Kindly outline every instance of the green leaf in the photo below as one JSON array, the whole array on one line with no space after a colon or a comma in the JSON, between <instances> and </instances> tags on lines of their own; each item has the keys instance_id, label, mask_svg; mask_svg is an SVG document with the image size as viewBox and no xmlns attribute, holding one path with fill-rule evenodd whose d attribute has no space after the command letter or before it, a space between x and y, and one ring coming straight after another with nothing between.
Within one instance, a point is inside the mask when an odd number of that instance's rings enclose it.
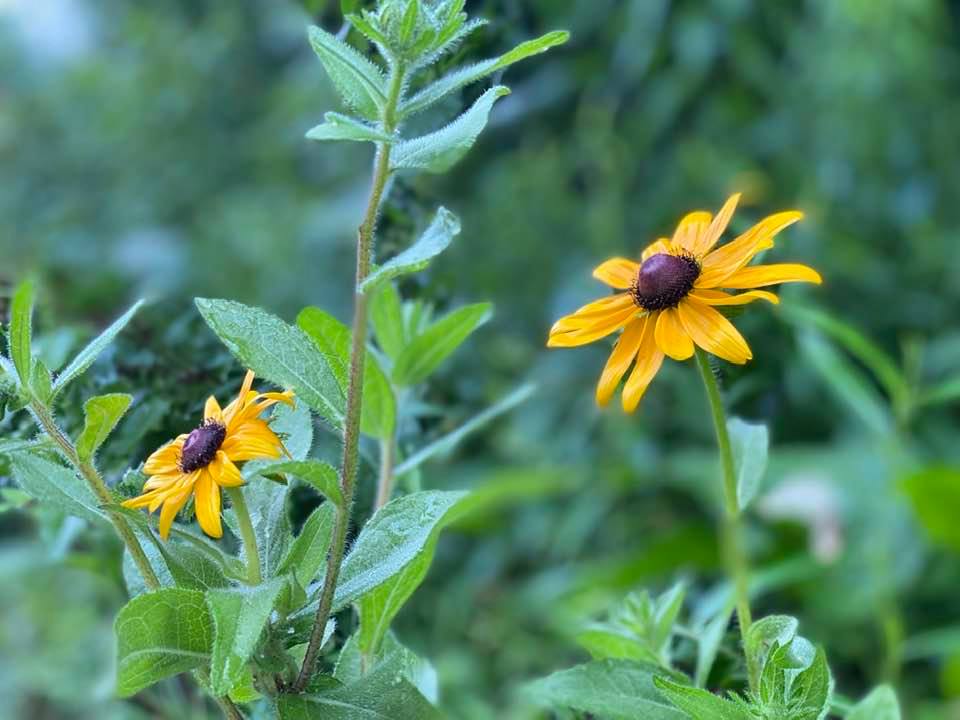
<instances>
[{"instance_id":1,"label":"green leaf","mask_svg":"<svg viewBox=\"0 0 960 720\"><path fill-rule=\"evenodd\" d=\"M960 552L960 526L957 522L957 509L960 505L960 469L946 466L933 466L907 476L900 481L900 486L909 499L920 522L933 541Z\"/></svg>"},{"instance_id":2,"label":"green leaf","mask_svg":"<svg viewBox=\"0 0 960 720\"><path fill-rule=\"evenodd\" d=\"M823 648L817 648L815 657L811 665L797 676L793 683L791 693L791 702L795 709L791 716L792 720L824 720L829 709L829 702L833 687L833 681Z\"/></svg>"},{"instance_id":3,"label":"green leaf","mask_svg":"<svg viewBox=\"0 0 960 720\"><path fill-rule=\"evenodd\" d=\"M325 122L314 127L305 134L307 139L318 141L348 141L386 143L391 144L395 142L396 138L371 125L342 114L328 111L325 115Z\"/></svg>"},{"instance_id":4,"label":"green leaf","mask_svg":"<svg viewBox=\"0 0 960 720\"><path fill-rule=\"evenodd\" d=\"M355 49L318 27L312 25L308 31L310 43L345 103L369 120L377 120L386 103L386 92L383 74L379 68Z\"/></svg>"},{"instance_id":5,"label":"green leaf","mask_svg":"<svg viewBox=\"0 0 960 720\"><path fill-rule=\"evenodd\" d=\"M297 580L303 587L307 587L318 575L325 563L331 540L335 513L334 506L330 503L325 503L313 510L278 567L277 574L281 575L291 571L295 573Z\"/></svg>"},{"instance_id":6,"label":"green leaf","mask_svg":"<svg viewBox=\"0 0 960 720\"><path fill-rule=\"evenodd\" d=\"M388 633L379 651L372 654L361 653L357 634L350 636L344 644L337 659L333 677L346 684L358 682L366 675L374 671L382 671L387 667L392 668L395 674L403 677L416 687L431 702L436 703L438 692L436 671L428 661L418 656L399 642L393 633Z\"/></svg>"},{"instance_id":7,"label":"green leaf","mask_svg":"<svg viewBox=\"0 0 960 720\"><path fill-rule=\"evenodd\" d=\"M400 105L400 116L407 116L421 111L453 92L510 65L533 55L544 52L553 47L565 43L569 38L569 33L564 31L553 31L533 40L522 43L509 52L499 57L490 59L461 68L428 85Z\"/></svg>"},{"instance_id":8,"label":"green leaf","mask_svg":"<svg viewBox=\"0 0 960 720\"><path fill-rule=\"evenodd\" d=\"M348 370L350 360L351 332L348 327L332 316L318 308L308 307L301 311L297 319L297 324L327 359L341 388L341 392L345 397L349 383ZM394 431L396 419L396 401L390 384L372 353L367 352L364 365L364 390L361 420L361 432L382 439L390 437Z\"/></svg>"},{"instance_id":9,"label":"green leaf","mask_svg":"<svg viewBox=\"0 0 960 720\"><path fill-rule=\"evenodd\" d=\"M488 303L480 303L459 308L432 324L406 346L397 358L393 370L393 378L398 386L411 386L422 382L480 326L490 318L492 306Z\"/></svg>"},{"instance_id":10,"label":"green leaf","mask_svg":"<svg viewBox=\"0 0 960 720\"><path fill-rule=\"evenodd\" d=\"M261 569L263 577L275 577L278 573L278 569L290 546L292 538L292 532L286 506L288 487L268 482L259 482L246 484L242 489L249 509L261 562Z\"/></svg>"},{"instance_id":11,"label":"green leaf","mask_svg":"<svg viewBox=\"0 0 960 720\"><path fill-rule=\"evenodd\" d=\"M901 712L895 691L890 686L880 686L872 691L868 696L854 707L846 716L846 720L901 720Z\"/></svg>"},{"instance_id":12,"label":"green leaf","mask_svg":"<svg viewBox=\"0 0 960 720\"><path fill-rule=\"evenodd\" d=\"M395 286L388 282L381 285L372 296L370 303L370 320L374 330L377 342L382 350L390 358L395 360L405 347L406 343L401 299Z\"/></svg>"},{"instance_id":13,"label":"green leaf","mask_svg":"<svg viewBox=\"0 0 960 720\"><path fill-rule=\"evenodd\" d=\"M22 386L29 387L32 373L32 353L31 349L32 331L32 320L35 292L33 282L25 279L17 288L12 296L10 310L10 323L8 331L8 342L10 357L13 362Z\"/></svg>"},{"instance_id":14,"label":"green leaf","mask_svg":"<svg viewBox=\"0 0 960 720\"><path fill-rule=\"evenodd\" d=\"M114 624L118 643L117 692L121 697L129 697L160 680L205 665L210 657L213 639L213 626L202 592L177 588L168 588L140 595L122 608Z\"/></svg>"},{"instance_id":15,"label":"green leaf","mask_svg":"<svg viewBox=\"0 0 960 720\"><path fill-rule=\"evenodd\" d=\"M262 475L275 474L290 474L310 485L326 498L338 506L343 506L343 497L340 489L337 471L327 463L315 460L304 460L300 461L279 461L260 468L258 472Z\"/></svg>"},{"instance_id":16,"label":"green leaf","mask_svg":"<svg viewBox=\"0 0 960 720\"><path fill-rule=\"evenodd\" d=\"M955 402L960 399L960 376L955 376L943 381L925 391L918 400L918 404L922 406L936 406L943 405Z\"/></svg>"},{"instance_id":17,"label":"green leaf","mask_svg":"<svg viewBox=\"0 0 960 720\"><path fill-rule=\"evenodd\" d=\"M281 577L259 586L211 590L206 593L206 603L213 621L214 633L210 663L210 684L214 694L220 696L225 695L240 682L247 663L255 651L285 582Z\"/></svg>"},{"instance_id":18,"label":"green leaf","mask_svg":"<svg viewBox=\"0 0 960 720\"><path fill-rule=\"evenodd\" d=\"M30 386L33 396L43 404L48 405L52 399L53 395L52 386L52 377L50 371L39 358L34 360L31 376Z\"/></svg>"},{"instance_id":19,"label":"green leaf","mask_svg":"<svg viewBox=\"0 0 960 720\"><path fill-rule=\"evenodd\" d=\"M90 460L112 432L131 404L133 400L132 396L124 394L110 394L91 398L84 403L85 423L84 428L77 441L76 448L80 459L84 461Z\"/></svg>"},{"instance_id":20,"label":"green leaf","mask_svg":"<svg viewBox=\"0 0 960 720\"><path fill-rule=\"evenodd\" d=\"M425 552L429 552L438 531L456 517L457 506L469 494L461 492L425 491L410 494L393 500L379 510L364 527L343 564L334 600L334 609L339 609L358 600L404 571Z\"/></svg>"},{"instance_id":21,"label":"green leaf","mask_svg":"<svg viewBox=\"0 0 960 720\"><path fill-rule=\"evenodd\" d=\"M654 679L655 686L662 693L678 708L695 720L753 720L753 716L743 707L703 689L686 686L659 677Z\"/></svg>"},{"instance_id":22,"label":"green leaf","mask_svg":"<svg viewBox=\"0 0 960 720\"><path fill-rule=\"evenodd\" d=\"M103 521L107 519L101 507L100 501L84 480L73 471L62 465L28 453L17 453L10 456L11 467L14 475L23 490L42 503L54 506L65 512L92 521Z\"/></svg>"},{"instance_id":23,"label":"green leaf","mask_svg":"<svg viewBox=\"0 0 960 720\"><path fill-rule=\"evenodd\" d=\"M430 261L446 249L454 237L460 233L461 228L459 220L453 213L441 207L427 229L413 245L378 268L365 279L359 288L360 292L368 293L382 283L401 275L420 271L427 267Z\"/></svg>"},{"instance_id":24,"label":"green leaf","mask_svg":"<svg viewBox=\"0 0 960 720\"><path fill-rule=\"evenodd\" d=\"M732 608L728 606L722 609L716 616L702 627L697 634L698 651L694 679L696 687L705 687L721 645L726 630L729 625Z\"/></svg>"},{"instance_id":25,"label":"green leaf","mask_svg":"<svg viewBox=\"0 0 960 720\"><path fill-rule=\"evenodd\" d=\"M727 420L727 427L730 438L736 474L738 502L741 510L746 509L759 490L761 481L766 469L768 460L769 436L767 426L762 423L750 423L735 416Z\"/></svg>"},{"instance_id":26,"label":"green leaf","mask_svg":"<svg viewBox=\"0 0 960 720\"><path fill-rule=\"evenodd\" d=\"M301 330L260 309L225 300L197 298L195 302L206 322L233 354L246 366L262 377L281 386L293 389L299 398L325 419L335 429L342 430L345 405L345 397L337 380L337 368L331 367L329 360Z\"/></svg>"},{"instance_id":27,"label":"green leaf","mask_svg":"<svg viewBox=\"0 0 960 720\"><path fill-rule=\"evenodd\" d=\"M656 666L624 660L600 660L561 671L527 685L527 694L532 701L542 706L556 708L568 708L602 717L606 720L686 720L685 714L670 706L654 686L654 677L660 671Z\"/></svg>"},{"instance_id":28,"label":"green leaf","mask_svg":"<svg viewBox=\"0 0 960 720\"><path fill-rule=\"evenodd\" d=\"M487 124L489 114L495 102L510 92L507 87L497 86L487 91L464 113L444 128L424 136L404 141L396 145L391 155L391 164L393 169L422 169L432 173L441 173L447 171L467 153Z\"/></svg>"},{"instance_id":29,"label":"green leaf","mask_svg":"<svg viewBox=\"0 0 960 720\"><path fill-rule=\"evenodd\" d=\"M635 637L618 628L612 627L604 623L593 623L575 635L576 642L589 652L594 660L617 659L631 660L648 663L652 665L659 665L660 661L656 655Z\"/></svg>"},{"instance_id":30,"label":"green leaf","mask_svg":"<svg viewBox=\"0 0 960 720\"><path fill-rule=\"evenodd\" d=\"M745 652L752 661L754 667L761 669L766 665L770 653L779 647L788 646L796 636L799 625L798 619L790 616L775 615L765 617L753 623L748 630L745 641Z\"/></svg>"},{"instance_id":31,"label":"green leaf","mask_svg":"<svg viewBox=\"0 0 960 720\"><path fill-rule=\"evenodd\" d=\"M129 323L145 301L140 300L130 308L84 348L58 376L53 385L53 396L55 397L72 381L84 373L93 363L99 355Z\"/></svg>"}]
</instances>

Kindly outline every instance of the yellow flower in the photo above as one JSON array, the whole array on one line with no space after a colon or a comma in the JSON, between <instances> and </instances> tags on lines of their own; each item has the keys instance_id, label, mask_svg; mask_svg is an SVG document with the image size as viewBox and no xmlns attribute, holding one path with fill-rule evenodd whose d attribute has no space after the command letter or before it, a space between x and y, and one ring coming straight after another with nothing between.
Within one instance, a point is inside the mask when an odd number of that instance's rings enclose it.
<instances>
[{"instance_id":1,"label":"yellow flower","mask_svg":"<svg viewBox=\"0 0 960 720\"><path fill-rule=\"evenodd\" d=\"M781 264L746 266L758 252L774 247L774 235L802 218L801 212L788 211L769 216L734 240L714 249L732 217L740 195L730 197L716 217L701 210L683 217L671 239L660 238L645 249L639 263L623 258L610 259L596 268L593 276L620 292L591 303L556 322L549 334L548 347L571 347L587 344L623 329L598 383L596 394L598 403L605 407L632 364L633 369L624 386L622 400L624 411L633 412L666 356L683 362L694 354L694 345L733 363L744 364L753 354L739 331L714 307L745 304L761 299L777 304L780 298L768 291L750 289L788 282L821 282L820 274L805 265ZM736 294L726 293L722 289L750 291Z\"/></svg>"},{"instance_id":2,"label":"yellow flower","mask_svg":"<svg viewBox=\"0 0 960 720\"><path fill-rule=\"evenodd\" d=\"M162 505L159 526L161 537L167 538L173 519L193 493L197 520L207 535L217 538L222 537L220 487L236 487L244 483L236 463L259 458L279 458L285 450L282 442L261 416L264 410L279 402L293 405L293 391L259 393L251 390L255 373L248 371L237 399L222 409L213 395L206 402L203 423L188 434L181 434L176 439L155 451L145 463L144 472L151 477L144 484L145 493L122 503L127 508L146 508L152 513Z\"/></svg>"}]
</instances>

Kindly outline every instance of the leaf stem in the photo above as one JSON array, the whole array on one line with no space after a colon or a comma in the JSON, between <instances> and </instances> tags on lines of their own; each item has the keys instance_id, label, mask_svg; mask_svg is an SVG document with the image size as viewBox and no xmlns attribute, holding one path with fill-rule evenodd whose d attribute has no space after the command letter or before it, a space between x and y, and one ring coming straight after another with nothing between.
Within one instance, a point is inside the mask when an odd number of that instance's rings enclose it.
<instances>
[{"instance_id":1,"label":"leaf stem","mask_svg":"<svg viewBox=\"0 0 960 720\"><path fill-rule=\"evenodd\" d=\"M115 500L92 461L81 460L74 444L57 424L49 408L38 400L32 400L30 404L31 413L39 426L55 442L64 458L72 465L77 473L83 478L104 507L115 529L127 548L148 589L155 590L160 588L160 582L135 534L124 518L112 510Z\"/></svg>"},{"instance_id":2,"label":"leaf stem","mask_svg":"<svg viewBox=\"0 0 960 720\"><path fill-rule=\"evenodd\" d=\"M389 502L392 494L394 483L394 466L396 438L393 433L390 436L380 441L380 471L378 483L378 490L375 505L375 509L379 509Z\"/></svg>"},{"instance_id":3,"label":"leaf stem","mask_svg":"<svg viewBox=\"0 0 960 720\"><path fill-rule=\"evenodd\" d=\"M227 492L231 500L238 522L247 561L248 583L254 586L259 585L262 581L259 552L257 545L256 536L247 505L241 487L227 487Z\"/></svg>"},{"instance_id":4,"label":"leaf stem","mask_svg":"<svg viewBox=\"0 0 960 720\"><path fill-rule=\"evenodd\" d=\"M315 669L326 625L332 610L334 593L346 547L346 540L352 509L359 462L359 440L367 330L368 298L360 286L370 272L377 219L391 173L390 160L391 145L387 143L378 143L367 207L357 235L357 251L351 348L340 479L343 502L337 511L324 582L310 638L299 674L289 690L299 693L304 690ZM395 130L397 123L396 111L406 78L406 69L396 64L392 69L389 94L380 120L384 131L391 135Z\"/></svg>"},{"instance_id":5,"label":"leaf stem","mask_svg":"<svg viewBox=\"0 0 960 720\"><path fill-rule=\"evenodd\" d=\"M733 584L738 621L742 640L745 648L747 634L752 623L752 618L749 599L749 560L743 546L742 537L743 532L742 517L738 497L736 472L725 412L718 384L706 353L697 346L696 351L696 362L704 384L714 423L723 474L724 513L723 544L726 565ZM752 658L747 654L747 670L750 689L756 690L758 679L758 671Z\"/></svg>"}]
</instances>

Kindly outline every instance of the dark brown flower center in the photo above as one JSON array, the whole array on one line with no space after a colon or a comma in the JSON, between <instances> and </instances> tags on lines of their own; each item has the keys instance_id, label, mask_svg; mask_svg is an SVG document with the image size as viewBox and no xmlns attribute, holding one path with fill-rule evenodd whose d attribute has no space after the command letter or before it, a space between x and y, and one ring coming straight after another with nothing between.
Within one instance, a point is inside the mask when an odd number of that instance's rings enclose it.
<instances>
[{"instance_id":1,"label":"dark brown flower center","mask_svg":"<svg viewBox=\"0 0 960 720\"><path fill-rule=\"evenodd\" d=\"M659 253L650 257L642 263L631 291L636 304L646 310L652 311L675 307L692 289L701 269L699 262L693 256Z\"/></svg>"},{"instance_id":2,"label":"dark brown flower center","mask_svg":"<svg viewBox=\"0 0 960 720\"><path fill-rule=\"evenodd\" d=\"M193 430L184 441L179 462L181 470L186 473L190 473L207 466L212 462L224 441L226 434L226 429L224 425L218 422L210 421Z\"/></svg>"}]
</instances>

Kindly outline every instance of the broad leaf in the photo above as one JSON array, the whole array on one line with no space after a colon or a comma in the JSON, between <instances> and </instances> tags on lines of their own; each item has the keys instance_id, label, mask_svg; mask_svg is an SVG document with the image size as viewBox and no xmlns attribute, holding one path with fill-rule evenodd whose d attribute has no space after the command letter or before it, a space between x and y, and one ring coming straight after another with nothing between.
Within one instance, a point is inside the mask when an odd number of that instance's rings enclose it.
<instances>
[{"instance_id":1,"label":"broad leaf","mask_svg":"<svg viewBox=\"0 0 960 720\"><path fill-rule=\"evenodd\" d=\"M281 474L290 474L310 485L325 497L337 505L343 505L343 497L339 485L338 475L335 469L327 463L315 460L302 460L300 461L280 461L258 468L258 472L262 475Z\"/></svg>"},{"instance_id":2,"label":"broad leaf","mask_svg":"<svg viewBox=\"0 0 960 720\"><path fill-rule=\"evenodd\" d=\"M285 583L281 577L260 586L211 590L206 593L206 602L215 628L210 663L210 684L215 695L225 695L234 688L241 679L247 662L253 654Z\"/></svg>"},{"instance_id":3,"label":"broad leaf","mask_svg":"<svg viewBox=\"0 0 960 720\"><path fill-rule=\"evenodd\" d=\"M393 378L398 386L412 386L424 381L439 365L463 343L472 332L491 317L491 305L487 303L480 303L459 308L432 324L406 346L397 358L393 370Z\"/></svg>"},{"instance_id":4,"label":"broad leaf","mask_svg":"<svg viewBox=\"0 0 960 720\"><path fill-rule=\"evenodd\" d=\"M278 567L277 574L281 575L293 571L301 585L306 588L318 575L325 563L331 540L335 513L334 506L330 503L325 503L313 511L307 520Z\"/></svg>"},{"instance_id":5,"label":"broad leaf","mask_svg":"<svg viewBox=\"0 0 960 720\"><path fill-rule=\"evenodd\" d=\"M202 592L177 588L166 588L133 598L120 612L115 622L115 630L118 642L117 693L122 697L129 697L160 680L206 664L210 656L213 639L213 625Z\"/></svg>"},{"instance_id":6,"label":"broad leaf","mask_svg":"<svg viewBox=\"0 0 960 720\"><path fill-rule=\"evenodd\" d=\"M765 617L753 623L748 630L745 641L745 652L752 661L754 667L761 669L765 666L770 653L777 648L789 645L796 635L799 625L797 619L790 616L775 615Z\"/></svg>"},{"instance_id":7,"label":"broad leaf","mask_svg":"<svg viewBox=\"0 0 960 720\"><path fill-rule=\"evenodd\" d=\"M656 678L654 682L659 691L664 695L678 708L695 720L754 720L753 715L743 707L705 690L682 685L670 681L663 678Z\"/></svg>"},{"instance_id":8,"label":"broad leaf","mask_svg":"<svg viewBox=\"0 0 960 720\"><path fill-rule=\"evenodd\" d=\"M307 139L318 141L343 141L393 143L396 138L371 125L341 114L329 111L325 116L325 122L314 127L305 134Z\"/></svg>"},{"instance_id":9,"label":"broad leaf","mask_svg":"<svg viewBox=\"0 0 960 720\"><path fill-rule=\"evenodd\" d=\"M795 704L796 709L792 715L792 720L824 720L829 709L829 703L833 687L833 681L823 648L817 648L815 657L809 667L798 675L793 682L791 692L791 702Z\"/></svg>"},{"instance_id":10,"label":"broad leaf","mask_svg":"<svg viewBox=\"0 0 960 720\"><path fill-rule=\"evenodd\" d=\"M196 304L207 323L230 350L245 366L253 370L260 376L281 386L294 389L296 395L338 430L342 429L345 399L337 379L339 368L331 367L329 360L301 330L258 308L246 306L232 301L198 298Z\"/></svg>"},{"instance_id":11,"label":"broad leaf","mask_svg":"<svg viewBox=\"0 0 960 720\"><path fill-rule=\"evenodd\" d=\"M58 463L25 452L10 455L11 465L14 476L23 490L42 503L57 507L64 512L92 521L103 521L107 519L101 507L101 503L90 487L77 473Z\"/></svg>"},{"instance_id":12,"label":"broad leaf","mask_svg":"<svg viewBox=\"0 0 960 720\"><path fill-rule=\"evenodd\" d=\"M133 400L130 395L122 394L109 394L91 398L84 403L85 426L76 443L76 448L80 459L85 461L91 459L113 430L126 412Z\"/></svg>"},{"instance_id":13,"label":"broad leaf","mask_svg":"<svg viewBox=\"0 0 960 720\"><path fill-rule=\"evenodd\" d=\"M896 694L890 686L881 686L872 691L866 698L855 706L846 716L846 720L901 720L901 713Z\"/></svg>"},{"instance_id":14,"label":"broad leaf","mask_svg":"<svg viewBox=\"0 0 960 720\"><path fill-rule=\"evenodd\" d=\"M751 423L734 416L726 422L731 443L737 482L738 502L741 510L747 508L759 489L768 461L769 436L767 426L761 423Z\"/></svg>"},{"instance_id":15,"label":"broad leaf","mask_svg":"<svg viewBox=\"0 0 960 720\"><path fill-rule=\"evenodd\" d=\"M54 397L60 392L72 381L84 373L92 364L103 350L107 348L115 338L129 323L145 301L140 300L130 308L84 348L58 376L53 385L53 393Z\"/></svg>"},{"instance_id":16,"label":"broad leaf","mask_svg":"<svg viewBox=\"0 0 960 720\"><path fill-rule=\"evenodd\" d=\"M449 169L467 153L487 124L489 114L495 102L510 92L507 87L497 86L487 91L463 114L444 128L424 136L404 141L395 145L391 157L391 164L394 169L421 169L434 173L442 173Z\"/></svg>"},{"instance_id":17,"label":"broad leaf","mask_svg":"<svg viewBox=\"0 0 960 720\"><path fill-rule=\"evenodd\" d=\"M426 268L430 261L446 249L454 237L460 233L461 228L459 220L453 213L441 207L427 229L413 245L378 268L364 280L359 289L363 293L370 292L380 284L401 275L417 272Z\"/></svg>"},{"instance_id":18,"label":"broad leaf","mask_svg":"<svg viewBox=\"0 0 960 720\"><path fill-rule=\"evenodd\" d=\"M288 551L292 540L292 533L286 507L288 488L271 482L259 482L248 484L242 488L250 513L260 558L263 577L272 577L278 574L277 570Z\"/></svg>"},{"instance_id":19,"label":"broad leaf","mask_svg":"<svg viewBox=\"0 0 960 720\"><path fill-rule=\"evenodd\" d=\"M386 92L383 74L377 66L353 48L319 27L311 26L308 31L310 43L324 66L327 73L346 104L370 120L377 120L386 102Z\"/></svg>"}]
</instances>

